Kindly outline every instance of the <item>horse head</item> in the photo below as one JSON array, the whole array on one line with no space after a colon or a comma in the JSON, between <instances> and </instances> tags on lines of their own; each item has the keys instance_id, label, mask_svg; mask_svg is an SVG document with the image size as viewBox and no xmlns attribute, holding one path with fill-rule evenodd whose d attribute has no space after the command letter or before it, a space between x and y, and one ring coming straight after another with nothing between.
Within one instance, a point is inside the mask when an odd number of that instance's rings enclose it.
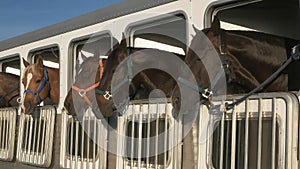
<instances>
[{"instance_id":1,"label":"horse head","mask_svg":"<svg viewBox=\"0 0 300 169\"><path fill-rule=\"evenodd\" d=\"M25 67L24 73L22 79L22 84L23 84L25 88L21 106L22 109L25 114L30 114L34 111L35 107L41 103L42 101L48 97L50 97L55 104L58 104L58 89L56 90L58 82L58 71L56 71L56 79L52 78L55 76L50 75L49 68L45 67L43 64L43 60L40 56L35 64L31 64L29 63L23 58L23 63ZM56 85L51 86L50 82L51 80L55 80ZM51 73L52 75L52 70ZM52 90L50 89L53 88ZM52 91L57 91L55 92Z\"/></svg>"},{"instance_id":2,"label":"horse head","mask_svg":"<svg viewBox=\"0 0 300 169\"><path fill-rule=\"evenodd\" d=\"M67 111L68 114L74 116L79 116L79 113L84 113L84 110L89 106L93 108L97 108L98 106L97 104L99 96L95 95L95 90L99 85L99 83L101 79L104 68L105 63L106 61L106 57L102 56L98 57L99 56L87 57L82 54L81 57L83 61L80 65L79 69L75 78L75 81L70 90L69 90L64 102L64 106ZM96 113L95 112L96 118L100 116Z\"/></svg>"},{"instance_id":3,"label":"horse head","mask_svg":"<svg viewBox=\"0 0 300 169\"><path fill-rule=\"evenodd\" d=\"M222 63L221 59L225 49L222 48L222 31L220 27L220 21L215 17L211 27L206 29L200 30L194 27L195 33L196 33L192 40L186 56L185 58L185 62L190 69L193 74L185 76L185 81L190 81L193 79L195 79L197 83L194 87L199 93L199 98L203 99L207 99L205 95L210 95L211 91L204 94L197 90L209 91L207 89L211 90L220 86L221 85L220 84L224 85L224 83L219 83L219 81L223 81L224 74L221 70L221 79L216 79L217 74L219 73L222 68ZM172 100L175 111L175 114L178 114L181 107L180 103L181 103L179 88L175 88L173 92ZM191 101L188 105L184 105L185 109L193 108L197 104ZM213 85L219 85L219 86L211 86ZM182 84L186 86L188 84Z\"/></svg>"},{"instance_id":4,"label":"horse head","mask_svg":"<svg viewBox=\"0 0 300 169\"><path fill-rule=\"evenodd\" d=\"M98 88L97 97L98 102L100 110L100 111L104 116L109 117L113 115L113 112L115 108L113 102L112 103L111 85L112 79L115 72L119 64L128 57L127 48L127 44L125 39L123 39L120 43L115 45L113 51L110 53L106 62L106 66L104 70L103 75Z\"/></svg>"}]
</instances>

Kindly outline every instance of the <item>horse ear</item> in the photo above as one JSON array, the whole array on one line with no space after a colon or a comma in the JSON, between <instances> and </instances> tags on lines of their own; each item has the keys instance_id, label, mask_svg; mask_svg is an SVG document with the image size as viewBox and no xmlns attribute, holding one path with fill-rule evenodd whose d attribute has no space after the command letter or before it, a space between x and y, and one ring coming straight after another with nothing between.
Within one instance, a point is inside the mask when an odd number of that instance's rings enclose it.
<instances>
[{"instance_id":1,"label":"horse ear","mask_svg":"<svg viewBox=\"0 0 300 169\"><path fill-rule=\"evenodd\" d=\"M218 18L216 17L218 16L215 16L211 26L211 31L213 31L215 35L219 35L220 31L221 27L220 29L220 22Z\"/></svg>"},{"instance_id":2,"label":"horse ear","mask_svg":"<svg viewBox=\"0 0 300 169\"><path fill-rule=\"evenodd\" d=\"M194 24L192 26L194 30L196 33L197 34L202 31L199 30L199 28L198 30Z\"/></svg>"},{"instance_id":3,"label":"horse ear","mask_svg":"<svg viewBox=\"0 0 300 169\"><path fill-rule=\"evenodd\" d=\"M23 63L25 67L29 66L31 64L28 62L23 58L21 59L23 59Z\"/></svg>"},{"instance_id":4,"label":"horse ear","mask_svg":"<svg viewBox=\"0 0 300 169\"><path fill-rule=\"evenodd\" d=\"M41 67L43 67L43 58L40 56L38 56L37 63L36 64Z\"/></svg>"},{"instance_id":5,"label":"horse ear","mask_svg":"<svg viewBox=\"0 0 300 169\"><path fill-rule=\"evenodd\" d=\"M126 39L122 39L120 43L120 46L126 48L127 46L127 44Z\"/></svg>"},{"instance_id":6,"label":"horse ear","mask_svg":"<svg viewBox=\"0 0 300 169\"><path fill-rule=\"evenodd\" d=\"M81 57L84 62L87 58L81 51Z\"/></svg>"}]
</instances>

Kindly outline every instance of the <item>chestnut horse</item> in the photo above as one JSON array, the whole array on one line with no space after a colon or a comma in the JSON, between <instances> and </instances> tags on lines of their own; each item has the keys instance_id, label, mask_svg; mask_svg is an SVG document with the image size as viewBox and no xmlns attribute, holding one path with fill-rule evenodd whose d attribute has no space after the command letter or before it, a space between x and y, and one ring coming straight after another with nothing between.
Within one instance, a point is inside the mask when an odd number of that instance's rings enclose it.
<instances>
[{"instance_id":1,"label":"chestnut horse","mask_svg":"<svg viewBox=\"0 0 300 169\"><path fill-rule=\"evenodd\" d=\"M24 94L22 101L21 107L24 113L27 114L32 114L36 106L38 105L47 98L47 97L51 99L54 104L58 104L59 100L59 69L47 67L43 65L43 59L40 57L38 57L37 63L33 64L28 63L23 57L23 63L25 67L25 68L22 79L22 85L23 83L25 89Z\"/></svg>"},{"instance_id":2,"label":"chestnut horse","mask_svg":"<svg viewBox=\"0 0 300 169\"><path fill-rule=\"evenodd\" d=\"M196 34L192 41L185 59L186 64L189 66L197 82L197 87L204 89L210 89L215 95L227 94L221 87L225 85L228 94L234 94L247 93L258 86L275 72L286 60L289 56L291 48L296 42L292 45L287 39L259 32L249 31L233 31L225 30L220 28L220 21L215 17L211 27L200 31L195 29ZM288 74L281 74L263 90L264 92L287 91L288 89ZM180 105L180 93L177 87L174 92L173 99L173 104L178 113ZM183 106L193 108L196 103L192 100L188 100L189 105ZM221 69L223 72L223 80L222 78L218 80L217 76ZM219 57L219 59L213 59L214 55ZM206 71L208 67L210 72ZM203 94L199 94L202 98Z\"/></svg>"},{"instance_id":3,"label":"chestnut horse","mask_svg":"<svg viewBox=\"0 0 300 169\"><path fill-rule=\"evenodd\" d=\"M17 106L20 104L16 101L19 97L19 89L20 77L16 75L8 73L2 72L0 72L0 85L1 83L0 90L0 108L6 107Z\"/></svg>"}]
</instances>

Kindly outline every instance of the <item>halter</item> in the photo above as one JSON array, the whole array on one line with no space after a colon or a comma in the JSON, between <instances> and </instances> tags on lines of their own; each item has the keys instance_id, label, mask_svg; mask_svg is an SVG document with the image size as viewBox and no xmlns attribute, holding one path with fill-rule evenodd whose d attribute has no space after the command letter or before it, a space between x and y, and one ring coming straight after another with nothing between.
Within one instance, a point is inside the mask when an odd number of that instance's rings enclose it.
<instances>
[{"instance_id":1,"label":"halter","mask_svg":"<svg viewBox=\"0 0 300 169\"><path fill-rule=\"evenodd\" d=\"M82 89L74 85L72 85L72 89L78 92L79 96L81 96L89 106L92 106L92 102L90 100L87 96L86 93L98 87L100 83L101 82L98 82L93 85L85 89ZM103 74L104 68L103 59L108 57L100 57L99 64L100 68L99 73L100 80L101 79Z\"/></svg>"},{"instance_id":2,"label":"halter","mask_svg":"<svg viewBox=\"0 0 300 169\"><path fill-rule=\"evenodd\" d=\"M41 98L39 95L39 94L43 89L46 85L47 83L48 85L48 91L50 91L50 85L48 75L48 73L45 67L44 70L44 78L43 82L40 86L36 92L32 90L24 90L24 93L29 93L35 95L38 103L38 105L46 98L42 99Z\"/></svg>"}]
</instances>

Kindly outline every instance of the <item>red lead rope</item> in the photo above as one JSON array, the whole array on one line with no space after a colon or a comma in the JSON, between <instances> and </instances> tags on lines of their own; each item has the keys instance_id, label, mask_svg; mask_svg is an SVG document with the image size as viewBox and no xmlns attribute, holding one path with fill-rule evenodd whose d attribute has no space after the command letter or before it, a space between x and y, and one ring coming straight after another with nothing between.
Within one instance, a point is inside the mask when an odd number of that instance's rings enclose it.
<instances>
[{"instance_id":1,"label":"red lead rope","mask_svg":"<svg viewBox=\"0 0 300 169\"><path fill-rule=\"evenodd\" d=\"M92 104L90 100L86 95L86 93L98 87L100 83L101 82L98 82L93 85L85 89L81 89L74 85L72 85L72 89L78 92L78 93L86 102L89 106L92 106ZM99 61L100 70L99 71L99 76L101 80L103 74L104 68L103 61L101 58Z\"/></svg>"}]
</instances>

